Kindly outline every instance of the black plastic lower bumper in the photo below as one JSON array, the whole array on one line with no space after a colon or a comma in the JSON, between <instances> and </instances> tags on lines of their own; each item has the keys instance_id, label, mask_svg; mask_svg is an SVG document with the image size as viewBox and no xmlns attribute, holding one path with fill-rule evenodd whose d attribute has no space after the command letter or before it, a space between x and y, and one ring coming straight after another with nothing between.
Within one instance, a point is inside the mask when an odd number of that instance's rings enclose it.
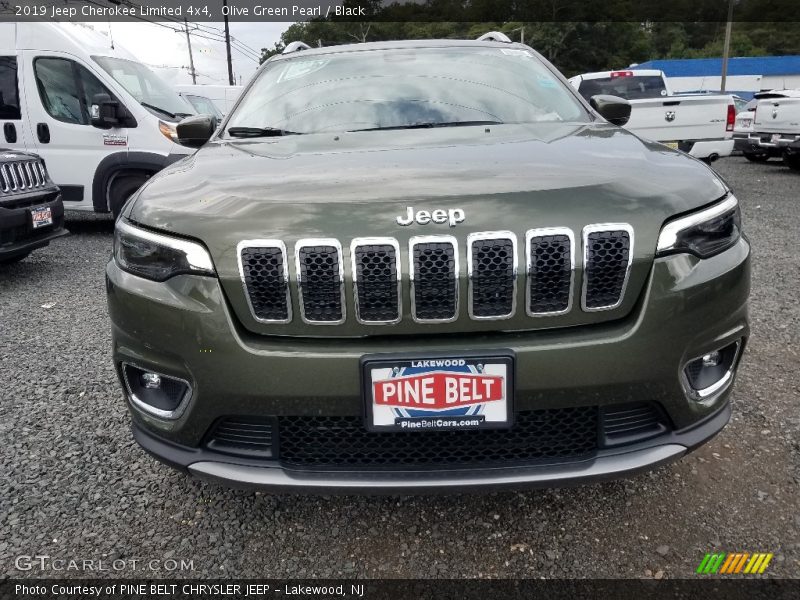
<instances>
[{"instance_id":1,"label":"black plastic lower bumper","mask_svg":"<svg viewBox=\"0 0 800 600\"><path fill-rule=\"evenodd\" d=\"M0 260L5 260L26 254L35 249L48 245L50 241L69 234L64 228L64 209L60 196L52 199L45 199L41 202L28 201L22 206L0 204ZM33 208L50 207L53 224L34 229L31 214Z\"/></svg>"},{"instance_id":2,"label":"black plastic lower bumper","mask_svg":"<svg viewBox=\"0 0 800 600\"><path fill-rule=\"evenodd\" d=\"M554 464L518 465L511 467L493 467L398 471L372 470L333 471L329 470L301 470L284 468L279 462L239 459L200 448L190 448L173 444L150 434L134 423L133 434L136 441L149 453L161 461L189 475L235 487L268 489L274 491L292 491L322 493L342 492L351 493L408 493L474 489L486 489L566 486L611 479L629 475L675 460L714 437L728 423L732 410L729 402L712 415L688 428L670 432L638 444L599 451L592 458Z\"/></svg>"}]
</instances>

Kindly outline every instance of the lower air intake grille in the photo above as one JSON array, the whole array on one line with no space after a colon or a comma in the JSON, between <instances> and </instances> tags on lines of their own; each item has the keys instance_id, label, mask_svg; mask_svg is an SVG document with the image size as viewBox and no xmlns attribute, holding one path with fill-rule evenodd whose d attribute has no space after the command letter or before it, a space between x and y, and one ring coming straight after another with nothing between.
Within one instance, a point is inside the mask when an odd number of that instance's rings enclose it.
<instances>
[{"instance_id":1,"label":"lower air intake grille","mask_svg":"<svg viewBox=\"0 0 800 600\"><path fill-rule=\"evenodd\" d=\"M623 230L592 231L586 235L585 256L586 263L584 307L591 310L611 309L616 307L621 301L627 276L627 272L630 260L630 235L628 231Z\"/></svg>"},{"instance_id":2,"label":"lower air intake grille","mask_svg":"<svg viewBox=\"0 0 800 600\"><path fill-rule=\"evenodd\" d=\"M412 256L414 272L413 281L413 314L416 319L422 321L446 321L454 319L457 314L457 295L458 291L457 280L457 253L454 241L420 241L412 244Z\"/></svg>"},{"instance_id":3,"label":"lower air intake grille","mask_svg":"<svg viewBox=\"0 0 800 600\"><path fill-rule=\"evenodd\" d=\"M400 316L398 254L396 246L389 244L353 245L353 263L358 317L362 322L381 323L396 322Z\"/></svg>"},{"instance_id":4,"label":"lower air intake grille","mask_svg":"<svg viewBox=\"0 0 800 600\"><path fill-rule=\"evenodd\" d=\"M532 315L540 315L565 312L570 308L573 255L571 235L558 233L550 235L533 235L529 241L528 313Z\"/></svg>"},{"instance_id":5,"label":"lower air intake grille","mask_svg":"<svg viewBox=\"0 0 800 600\"><path fill-rule=\"evenodd\" d=\"M471 316L479 318L497 318L513 315L516 271L516 261L513 238L482 239L470 240L469 257L471 264Z\"/></svg>"},{"instance_id":6,"label":"lower air intake grille","mask_svg":"<svg viewBox=\"0 0 800 600\"><path fill-rule=\"evenodd\" d=\"M335 324L343 321L344 317L341 259L341 251L337 245L320 243L319 245L310 245L300 246L298 250L298 274L300 281L301 305L305 319L310 322Z\"/></svg>"},{"instance_id":7,"label":"lower air intake grille","mask_svg":"<svg viewBox=\"0 0 800 600\"><path fill-rule=\"evenodd\" d=\"M444 467L471 466L557 461L593 455L597 447L597 407L580 407L518 412L512 429L500 430L374 433L366 431L361 417L339 416L335 417L293 416L278 417L280 461L287 466L302 467L347 468L360 467L375 468Z\"/></svg>"},{"instance_id":8,"label":"lower air intake grille","mask_svg":"<svg viewBox=\"0 0 800 600\"><path fill-rule=\"evenodd\" d=\"M258 422L248 418L226 418L216 424L206 445L210 449L217 452L242 456L249 456L261 458L269 458L273 456L273 442L274 420Z\"/></svg>"},{"instance_id":9,"label":"lower air intake grille","mask_svg":"<svg viewBox=\"0 0 800 600\"><path fill-rule=\"evenodd\" d=\"M624 444L651 438L667 431L666 419L656 405L648 403L635 403L631 404L607 406L602 409L601 416L602 428L605 438L605 445L610 446Z\"/></svg>"},{"instance_id":10,"label":"lower air intake grille","mask_svg":"<svg viewBox=\"0 0 800 600\"><path fill-rule=\"evenodd\" d=\"M284 322L289 320L290 311L287 274L285 260L285 253L282 247L246 247L241 249L241 259L242 273L252 309L257 319L264 321Z\"/></svg>"}]
</instances>

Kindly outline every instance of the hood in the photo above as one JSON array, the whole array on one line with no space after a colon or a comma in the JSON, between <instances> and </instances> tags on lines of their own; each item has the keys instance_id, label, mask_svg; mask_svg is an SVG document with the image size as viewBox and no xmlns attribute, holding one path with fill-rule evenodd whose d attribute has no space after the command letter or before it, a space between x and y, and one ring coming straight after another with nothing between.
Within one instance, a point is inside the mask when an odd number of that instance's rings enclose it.
<instances>
[{"instance_id":1,"label":"hood","mask_svg":"<svg viewBox=\"0 0 800 600\"><path fill-rule=\"evenodd\" d=\"M245 327L259 333L331 335L340 334L369 335L371 326L322 328L298 322L284 325L262 324L252 319L242 289L236 246L241 240L283 239L291 257L295 242L303 238L335 238L341 241L346 265L349 242L356 237L382 236L395 238L404 253L410 237L445 234L455 236L463 248L469 233L504 230L513 232L522 245L527 229L549 227L570 227L578 240L586 224L627 223L635 230L634 259L624 303L614 310L583 314L575 309L568 315L536 320L535 327L568 326L621 318L631 311L649 272L660 227L670 217L708 204L726 194L725 184L703 163L662 145L641 140L628 131L606 124L540 124L487 126L301 135L234 142L215 141L152 178L126 210L127 218L145 226L199 239L208 247L229 298ZM464 219L453 227L446 223L399 225L396 218L407 215L409 206L413 211L463 211ZM425 327L425 332L497 330L497 322L458 321ZM410 319L380 333L410 333L418 330ZM508 329L530 329L533 323L523 317L504 322Z\"/></svg>"}]
</instances>

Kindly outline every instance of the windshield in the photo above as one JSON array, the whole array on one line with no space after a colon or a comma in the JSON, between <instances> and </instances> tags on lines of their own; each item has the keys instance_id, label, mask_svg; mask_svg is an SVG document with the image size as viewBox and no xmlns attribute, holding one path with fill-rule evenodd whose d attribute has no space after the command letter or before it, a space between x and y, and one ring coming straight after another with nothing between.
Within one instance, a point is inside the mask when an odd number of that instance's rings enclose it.
<instances>
[{"instance_id":1,"label":"windshield","mask_svg":"<svg viewBox=\"0 0 800 600\"><path fill-rule=\"evenodd\" d=\"M182 98L161 79L141 63L123 59L99 56L93 56L94 60L116 81L141 104L147 108L157 113L159 117L175 120L180 117L195 113L193 107Z\"/></svg>"},{"instance_id":2,"label":"windshield","mask_svg":"<svg viewBox=\"0 0 800 600\"><path fill-rule=\"evenodd\" d=\"M605 94L617 96L628 100L654 98L658 98L668 95L662 76L618 76L612 77L582 80L578 89L581 95L588 100L594 95Z\"/></svg>"},{"instance_id":3,"label":"windshield","mask_svg":"<svg viewBox=\"0 0 800 600\"><path fill-rule=\"evenodd\" d=\"M198 114L206 114L217 117L219 120L223 116L211 99L207 98L207 97L184 93L180 95L190 102Z\"/></svg>"},{"instance_id":4,"label":"windshield","mask_svg":"<svg viewBox=\"0 0 800 600\"><path fill-rule=\"evenodd\" d=\"M278 60L268 66L249 90L227 125L227 131L248 128L295 133L337 132L421 126L444 126L471 123L521 123L587 121L591 118L580 103L566 88L531 52L521 49L450 47L360 51Z\"/></svg>"}]
</instances>

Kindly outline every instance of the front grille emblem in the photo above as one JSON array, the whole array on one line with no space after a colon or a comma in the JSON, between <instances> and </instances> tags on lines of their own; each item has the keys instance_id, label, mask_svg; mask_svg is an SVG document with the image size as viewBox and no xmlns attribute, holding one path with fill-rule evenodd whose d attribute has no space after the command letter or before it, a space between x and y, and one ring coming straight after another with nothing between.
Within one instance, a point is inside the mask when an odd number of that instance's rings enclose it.
<instances>
[{"instance_id":1,"label":"front grille emblem","mask_svg":"<svg viewBox=\"0 0 800 600\"><path fill-rule=\"evenodd\" d=\"M430 211L423 210L415 211L413 207L409 206L406 210L406 214L396 217L397 224L403 226L409 226L415 222L422 225L431 223L438 224L443 224L448 223L450 227L454 227L465 220L465 211L459 208L453 209L437 209Z\"/></svg>"}]
</instances>

